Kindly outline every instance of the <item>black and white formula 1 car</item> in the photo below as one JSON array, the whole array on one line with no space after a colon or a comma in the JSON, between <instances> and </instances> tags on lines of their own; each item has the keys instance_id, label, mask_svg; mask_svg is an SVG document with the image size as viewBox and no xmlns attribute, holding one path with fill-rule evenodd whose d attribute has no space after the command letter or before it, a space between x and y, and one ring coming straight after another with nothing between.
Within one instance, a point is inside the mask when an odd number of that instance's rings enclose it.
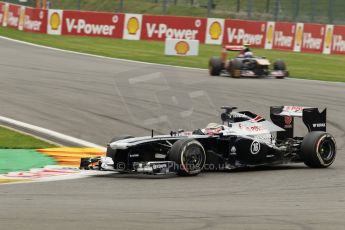
<instances>
[{"instance_id":1,"label":"black and white formula 1 car","mask_svg":"<svg viewBox=\"0 0 345 230\"><path fill-rule=\"evenodd\" d=\"M224 46L220 57L214 57L210 58L208 65L209 73L212 76L217 76L221 75L230 76L234 78L247 77L274 77L279 79L284 78L289 76L289 72L286 65L284 61L280 59L274 62L272 68L270 68L271 62L265 57L254 56L253 54L247 46L229 46ZM231 59L228 59L227 51L239 51L240 53L238 56Z\"/></svg>"},{"instance_id":2,"label":"black and white formula 1 car","mask_svg":"<svg viewBox=\"0 0 345 230\"><path fill-rule=\"evenodd\" d=\"M81 163L81 169L90 169L90 165L96 166L101 170L112 170L122 173L167 174L173 173L186 176L199 174L202 170L229 170L239 168L266 165L271 165L302 162L306 165L313 168L325 168L331 165L335 159L336 153L336 143L334 137L326 131L326 109L321 112L316 108L293 106L272 106L270 112L271 122L258 115L248 111L235 112L236 107L221 107L226 111L221 114L222 124L212 123L202 129L198 129L191 132L177 131L166 135L152 136L115 138L108 143L106 157L96 158L82 158ZM302 118L303 123L307 126L308 132L304 137L294 137L294 121L296 117Z\"/></svg>"}]
</instances>

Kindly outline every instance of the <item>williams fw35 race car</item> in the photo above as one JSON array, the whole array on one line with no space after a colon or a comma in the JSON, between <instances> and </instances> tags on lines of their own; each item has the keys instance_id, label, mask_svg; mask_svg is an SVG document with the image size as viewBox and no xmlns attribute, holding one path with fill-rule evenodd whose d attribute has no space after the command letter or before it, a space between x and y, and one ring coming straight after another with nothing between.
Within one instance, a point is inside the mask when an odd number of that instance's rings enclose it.
<instances>
[{"instance_id":1,"label":"williams fw35 race car","mask_svg":"<svg viewBox=\"0 0 345 230\"><path fill-rule=\"evenodd\" d=\"M209 69L209 74L212 76L217 76L221 75L230 76L234 78L247 77L268 77L283 78L288 77L289 73L286 66L285 62L282 60L276 60L273 64L273 69L270 69L271 62L265 57L261 57L255 56L253 54L248 46L224 46L220 57L214 57L210 58L208 67ZM240 54L236 57L232 59L228 59L227 51L240 51Z\"/></svg>"},{"instance_id":2,"label":"williams fw35 race car","mask_svg":"<svg viewBox=\"0 0 345 230\"><path fill-rule=\"evenodd\" d=\"M186 176L197 175L202 171L225 170L266 165L272 165L303 162L307 166L314 168L325 168L331 165L335 159L336 153L336 143L334 137L326 131L326 108L321 112L316 108L293 106L272 106L270 112L271 122L258 115L248 111L235 112L236 107L221 107L225 110L221 115L222 124L212 123L208 124L206 128L197 129L192 132L178 131L165 135L153 136L153 130L150 136L140 137L125 136L121 138L115 138L110 141L107 147L106 157L81 159L81 169L113 170L122 173L167 174L176 174ZM301 118L307 128L308 132L304 137L294 137L294 118Z\"/></svg>"}]
</instances>

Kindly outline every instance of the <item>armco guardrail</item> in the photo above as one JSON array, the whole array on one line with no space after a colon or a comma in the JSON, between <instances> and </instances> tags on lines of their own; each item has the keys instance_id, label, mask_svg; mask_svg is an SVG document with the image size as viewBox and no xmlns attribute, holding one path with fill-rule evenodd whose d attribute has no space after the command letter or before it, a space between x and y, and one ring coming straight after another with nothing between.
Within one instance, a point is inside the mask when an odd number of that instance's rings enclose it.
<instances>
[{"instance_id":1,"label":"armco guardrail","mask_svg":"<svg viewBox=\"0 0 345 230\"><path fill-rule=\"evenodd\" d=\"M301 23L271 22L225 19L170 16L161 16L134 14L111 13L62 10L48 10L38 9L0 2L0 25L15 28L26 31L59 35L72 35L105 37L134 40L152 40L163 41L167 38L199 40L200 43L213 44L219 44L241 45L245 43L251 44L254 47L299 52L321 53L328 54L345 54L345 26L339 25L332 25Z\"/></svg>"}]
</instances>

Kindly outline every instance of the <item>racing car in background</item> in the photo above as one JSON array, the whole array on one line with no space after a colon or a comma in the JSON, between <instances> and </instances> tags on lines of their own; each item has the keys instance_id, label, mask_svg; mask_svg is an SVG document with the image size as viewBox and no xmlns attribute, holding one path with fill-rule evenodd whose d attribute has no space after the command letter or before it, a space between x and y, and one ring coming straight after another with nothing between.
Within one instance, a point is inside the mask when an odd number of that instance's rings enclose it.
<instances>
[{"instance_id":1,"label":"racing car in background","mask_svg":"<svg viewBox=\"0 0 345 230\"><path fill-rule=\"evenodd\" d=\"M241 46L237 46L227 45L229 46L224 46L220 57L214 57L210 58L208 66L210 76L216 76L223 75L230 76L234 78L245 77L265 77L269 76L277 78L284 78L289 76L289 72L284 61L282 60L276 60L273 64L273 69L270 69L271 62L265 57L254 56L247 45ZM228 51L239 51L240 53L238 56L232 59L228 59Z\"/></svg>"},{"instance_id":2,"label":"racing car in background","mask_svg":"<svg viewBox=\"0 0 345 230\"><path fill-rule=\"evenodd\" d=\"M186 176L197 175L203 170L229 170L239 168L290 163L295 162L302 162L306 165L313 168L325 168L331 165L335 159L337 147L334 137L326 131L326 108L321 112L316 108L293 106L271 106L270 111L271 122L250 111L235 112L236 107L221 107L225 110L221 115L222 124L211 123L204 128L188 132L181 130L165 135L153 136L153 130L150 136L138 137L125 136L120 138L114 138L108 143L106 157L96 158L82 158L80 168L85 169L96 167L101 170L112 170L122 173L168 174L172 173ZM297 117L301 117L309 132L303 137L294 137L294 120Z\"/></svg>"}]
</instances>

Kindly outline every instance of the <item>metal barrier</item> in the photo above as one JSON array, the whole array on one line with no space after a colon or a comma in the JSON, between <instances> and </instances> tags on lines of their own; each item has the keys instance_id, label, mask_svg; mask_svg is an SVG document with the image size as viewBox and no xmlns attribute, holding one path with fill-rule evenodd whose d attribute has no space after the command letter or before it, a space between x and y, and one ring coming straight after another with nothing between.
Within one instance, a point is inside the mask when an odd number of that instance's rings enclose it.
<instances>
[{"instance_id":1,"label":"metal barrier","mask_svg":"<svg viewBox=\"0 0 345 230\"><path fill-rule=\"evenodd\" d=\"M345 24L345 0L70 0L66 1L62 0L47 0L49 7L57 9L66 9L113 12L118 12L133 13L189 16L241 19L274 21L301 22L320 23L341 24ZM7 2L29 6L33 7L36 6L36 0L4 0Z\"/></svg>"}]
</instances>

